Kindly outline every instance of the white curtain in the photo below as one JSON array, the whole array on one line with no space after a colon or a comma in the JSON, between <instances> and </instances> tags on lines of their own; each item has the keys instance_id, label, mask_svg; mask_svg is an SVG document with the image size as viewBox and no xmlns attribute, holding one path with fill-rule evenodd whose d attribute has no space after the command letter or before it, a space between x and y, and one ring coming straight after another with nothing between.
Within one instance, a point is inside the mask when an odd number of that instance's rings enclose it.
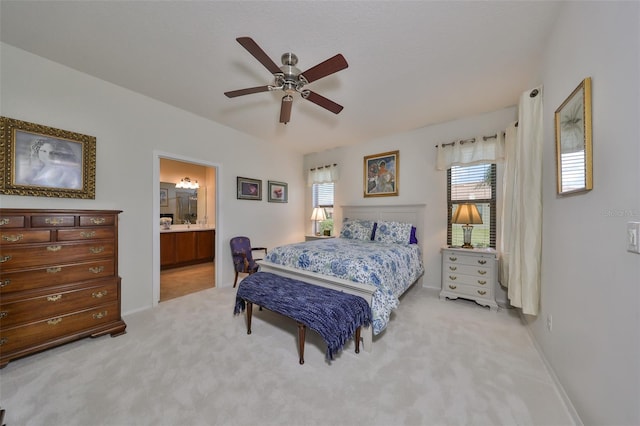
<instances>
[{"instance_id":1,"label":"white curtain","mask_svg":"<svg viewBox=\"0 0 640 426\"><path fill-rule=\"evenodd\" d=\"M504 156L504 141L502 132L497 132L496 137L480 136L471 139L454 141L455 142L440 144L437 148L437 162L436 166L437 170L446 170L454 166L458 166L462 165L466 166L475 164L499 162L503 160Z\"/></svg>"},{"instance_id":2,"label":"white curtain","mask_svg":"<svg viewBox=\"0 0 640 426\"><path fill-rule=\"evenodd\" d=\"M515 124L506 130L505 143L505 169L503 179L503 200L501 241L499 246L501 259L500 266L501 283L508 288L508 297L512 306L521 308L523 313L537 316L539 309L542 226L542 168L543 120L542 86L521 94L517 129Z\"/></svg>"},{"instance_id":3,"label":"white curtain","mask_svg":"<svg viewBox=\"0 0 640 426\"><path fill-rule=\"evenodd\" d=\"M333 164L324 166L316 167L309 170L307 178L307 185L311 186L314 184L320 184L325 183L336 182L339 177L337 164Z\"/></svg>"}]
</instances>

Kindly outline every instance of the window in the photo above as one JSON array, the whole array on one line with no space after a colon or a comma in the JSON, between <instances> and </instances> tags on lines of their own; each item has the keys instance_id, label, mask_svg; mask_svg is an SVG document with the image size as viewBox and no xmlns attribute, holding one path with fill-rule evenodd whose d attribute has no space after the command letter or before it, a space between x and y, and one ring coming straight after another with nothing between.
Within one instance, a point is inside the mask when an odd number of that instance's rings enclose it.
<instances>
[{"instance_id":1,"label":"window","mask_svg":"<svg viewBox=\"0 0 640 426\"><path fill-rule=\"evenodd\" d=\"M332 235L333 231L333 216L334 194L334 182L329 183L315 184L312 185L312 208L319 207L324 208L327 219L320 224L320 231L329 230Z\"/></svg>"},{"instance_id":2,"label":"window","mask_svg":"<svg viewBox=\"0 0 640 426\"><path fill-rule=\"evenodd\" d=\"M447 170L447 197L448 219L447 242L448 246L461 246L463 242L463 236L462 225L450 223L459 204L471 202L475 203L481 215L483 224L479 225L473 225L472 242L473 247L496 248L496 164L488 163L470 166L454 166Z\"/></svg>"}]
</instances>

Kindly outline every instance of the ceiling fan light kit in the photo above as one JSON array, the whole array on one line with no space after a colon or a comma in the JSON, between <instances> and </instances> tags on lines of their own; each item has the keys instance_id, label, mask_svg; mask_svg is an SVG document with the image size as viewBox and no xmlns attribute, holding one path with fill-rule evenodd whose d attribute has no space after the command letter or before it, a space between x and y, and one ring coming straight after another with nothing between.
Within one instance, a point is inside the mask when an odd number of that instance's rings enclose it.
<instances>
[{"instance_id":1,"label":"ceiling fan light kit","mask_svg":"<svg viewBox=\"0 0 640 426\"><path fill-rule=\"evenodd\" d=\"M305 85L349 67L346 60L340 53L303 72L297 68L298 58L294 53L284 53L281 57L282 66L278 67L251 37L241 37L236 39L245 49L274 75L274 84L249 88L226 92L225 95L230 98L256 93L277 90L282 90L285 94L282 99L280 115L280 123L287 124L290 120L293 101L293 94L300 93L301 97L336 114L343 110L342 106L308 89L302 89Z\"/></svg>"}]
</instances>

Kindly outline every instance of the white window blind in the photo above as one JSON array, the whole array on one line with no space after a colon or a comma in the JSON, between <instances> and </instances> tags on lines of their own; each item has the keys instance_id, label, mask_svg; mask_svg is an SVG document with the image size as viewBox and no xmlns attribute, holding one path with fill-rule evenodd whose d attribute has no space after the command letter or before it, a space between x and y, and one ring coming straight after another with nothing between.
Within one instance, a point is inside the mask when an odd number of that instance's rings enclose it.
<instances>
[{"instance_id":1,"label":"white window blind","mask_svg":"<svg viewBox=\"0 0 640 426\"><path fill-rule=\"evenodd\" d=\"M332 181L331 183L315 184L313 186L313 207L333 207L334 201L334 184Z\"/></svg>"}]
</instances>

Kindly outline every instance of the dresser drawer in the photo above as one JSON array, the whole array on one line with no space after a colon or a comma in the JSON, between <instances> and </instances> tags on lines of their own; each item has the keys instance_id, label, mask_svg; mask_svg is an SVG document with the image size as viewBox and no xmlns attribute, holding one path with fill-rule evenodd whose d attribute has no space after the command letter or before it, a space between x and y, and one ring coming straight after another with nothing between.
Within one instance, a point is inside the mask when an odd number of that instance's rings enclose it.
<instances>
[{"instance_id":1,"label":"dresser drawer","mask_svg":"<svg viewBox=\"0 0 640 426\"><path fill-rule=\"evenodd\" d=\"M100 239L114 239L115 231L113 228L106 227L104 228L96 228L74 229L65 229L57 230L57 241L72 241Z\"/></svg>"},{"instance_id":2,"label":"dresser drawer","mask_svg":"<svg viewBox=\"0 0 640 426\"><path fill-rule=\"evenodd\" d=\"M468 275L449 273L445 273L444 279L445 283L461 284L465 284L470 285L481 287L491 287L492 279L485 277L481 277Z\"/></svg>"},{"instance_id":3,"label":"dresser drawer","mask_svg":"<svg viewBox=\"0 0 640 426\"><path fill-rule=\"evenodd\" d=\"M446 262L444 266L443 274L447 275L450 274L459 274L468 275L487 278L488 279L492 279L493 272L493 268L489 266L479 265L478 266L472 265L458 264Z\"/></svg>"},{"instance_id":4,"label":"dresser drawer","mask_svg":"<svg viewBox=\"0 0 640 426\"><path fill-rule=\"evenodd\" d=\"M487 288L479 288L476 286L467 285L456 283L446 282L443 289L450 293L453 293L462 297L470 297L474 299L492 299L493 297L491 286L487 285Z\"/></svg>"},{"instance_id":5,"label":"dresser drawer","mask_svg":"<svg viewBox=\"0 0 640 426\"><path fill-rule=\"evenodd\" d=\"M472 256L463 254L448 252L443 253L445 263L457 264L473 266L490 266L492 262L495 262L495 257L491 256L483 255L476 255Z\"/></svg>"},{"instance_id":6,"label":"dresser drawer","mask_svg":"<svg viewBox=\"0 0 640 426\"><path fill-rule=\"evenodd\" d=\"M0 230L0 240L3 245L11 245L31 243L47 242L51 241L51 231L47 230L32 230L16 229L14 230Z\"/></svg>"},{"instance_id":7,"label":"dresser drawer","mask_svg":"<svg viewBox=\"0 0 640 426\"><path fill-rule=\"evenodd\" d=\"M5 295L9 293L35 289L80 281L84 281L99 278L113 277L115 273L115 263L114 259L104 259L104 260L68 265L54 266L14 272L4 272L4 269L0 269L0 294Z\"/></svg>"},{"instance_id":8,"label":"dresser drawer","mask_svg":"<svg viewBox=\"0 0 640 426\"><path fill-rule=\"evenodd\" d=\"M115 224L116 217L113 215L80 215L80 226L111 226Z\"/></svg>"},{"instance_id":9,"label":"dresser drawer","mask_svg":"<svg viewBox=\"0 0 640 426\"><path fill-rule=\"evenodd\" d=\"M103 325L120 320L119 306L117 302L77 312L71 313L41 320L27 324L0 330L0 351L5 355L13 351L40 345L45 346L48 341L81 332L91 333L91 329Z\"/></svg>"},{"instance_id":10,"label":"dresser drawer","mask_svg":"<svg viewBox=\"0 0 640 426\"><path fill-rule=\"evenodd\" d=\"M23 228L25 225L25 216L21 215L2 214L0 217L0 229L13 228Z\"/></svg>"},{"instance_id":11,"label":"dresser drawer","mask_svg":"<svg viewBox=\"0 0 640 426\"><path fill-rule=\"evenodd\" d=\"M6 328L14 325L26 323L63 314L82 310L107 303L118 301L118 287L116 279L112 278L98 283L94 286L89 287L85 284L75 288L21 299L11 302L0 303L0 328Z\"/></svg>"},{"instance_id":12,"label":"dresser drawer","mask_svg":"<svg viewBox=\"0 0 640 426\"><path fill-rule=\"evenodd\" d=\"M75 215L52 215L33 215L31 218L31 227L35 228L42 227L71 227L75 226Z\"/></svg>"},{"instance_id":13,"label":"dresser drawer","mask_svg":"<svg viewBox=\"0 0 640 426\"><path fill-rule=\"evenodd\" d=\"M114 241L94 241L96 242L76 243L53 243L44 245L18 246L0 246L0 263L3 270L7 270L44 265L52 265L76 262L113 256L115 252L114 247Z\"/></svg>"}]
</instances>

